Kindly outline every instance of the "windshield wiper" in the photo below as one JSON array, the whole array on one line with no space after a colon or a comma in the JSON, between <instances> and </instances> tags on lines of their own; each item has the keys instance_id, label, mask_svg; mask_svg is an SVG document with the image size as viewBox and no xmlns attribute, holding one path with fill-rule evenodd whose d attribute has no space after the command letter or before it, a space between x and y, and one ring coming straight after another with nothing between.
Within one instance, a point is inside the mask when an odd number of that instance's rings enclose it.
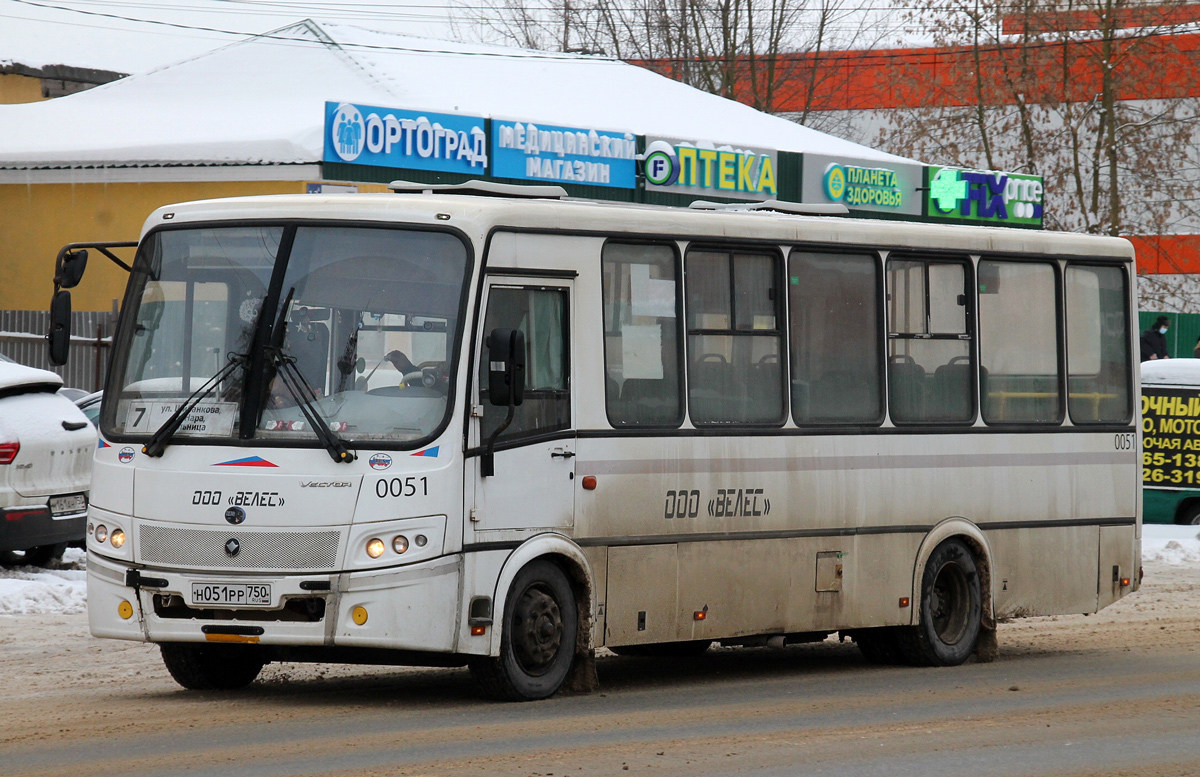
<instances>
[{"instance_id":1,"label":"windshield wiper","mask_svg":"<svg viewBox=\"0 0 1200 777\"><path fill-rule=\"evenodd\" d=\"M220 383L231 375L237 367L247 368L248 355L231 353L227 364L188 397L172 415L156 430L142 450L145 455L160 458L175 433L198 403L210 394Z\"/></svg>"},{"instance_id":2,"label":"windshield wiper","mask_svg":"<svg viewBox=\"0 0 1200 777\"><path fill-rule=\"evenodd\" d=\"M307 390L307 383L296 366L296 359L284 353L284 335L287 324L286 316L295 291L294 286L289 292L279 312L274 331L271 344L266 348L269 364L283 383L322 444L335 462L348 463L355 461L356 456L336 434L330 429L312 400L312 396Z\"/></svg>"}]
</instances>

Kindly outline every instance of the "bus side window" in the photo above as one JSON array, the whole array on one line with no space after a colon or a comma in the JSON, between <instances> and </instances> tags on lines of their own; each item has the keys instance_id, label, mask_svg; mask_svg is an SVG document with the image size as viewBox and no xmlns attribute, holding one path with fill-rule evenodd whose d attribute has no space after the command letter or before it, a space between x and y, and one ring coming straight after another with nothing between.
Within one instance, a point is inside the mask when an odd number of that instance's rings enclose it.
<instances>
[{"instance_id":1,"label":"bus side window","mask_svg":"<svg viewBox=\"0 0 1200 777\"><path fill-rule=\"evenodd\" d=\"M883 414L880 333L878 322L878 271L875 257L868 254L817 253L795 250L790 254L788 276L791 324L791 367L793 415L797 424L848 423L879 423Z\"/></svg>"},{"instance_id":2,"label":"bus side window","mask_svg":"<svg viewBox=\"0 0 1200 777\"><path fill-rule=\"evenodd\" d=\"M1125 270L1121 267L1070 264L1065 274L1067 328L1068 406L1073 424L1129 422L1132 409L1129 392L1131 361L1128 338L1128 293Z\"/></svg>"},{"instance_id":3,"label":"bus side window","mask_svg":"<svg viewBox=\"0 0 1200 777\"><path fill-rule=\"evenodd\" d=\"M687 262L689 409L691 419L696 425L744 423L779 424L785 415L782 367L781 295L778 289L778 258L770 254L699 251L688 252Z\"/></svg>"},{"instance_id":4,"label":"bus side window","mask_svg":"<svg viewBox=\"0 0 1200 777\"><path fill-rule=\"evenodd\" d=\"M514 420L498 439L503 440L570 428L570 402L567 343L567 291L562 289L493 286L490 291L484 329L485 334L497 328L519 329L525 334L526 350L526 384L523 403L515 408ZM493 406L489 400L485 379L479 388L484 411L481 428L485 440L502 423L507 414L507 407ZM488 352L482 348L479 375L486 377Z\"/></svg>"},{"instance_id":5,"label":"bus side window","mask_svg":"<svg viewBox=\"0 0 1200 777\"><path fill-rule=\"evenodd\" d=\"M981 260L979 266L980 381L983 419L988 423L1059 423L1062 417L1061 376L1058 354L1057 282L1054 265L1045 263Z\"/></svg>"},{"instance_id":6,"label":"bus side window","mask_svg":"<svg viewBox=\"0 0 1200 777\"><path fill-rule=\"evenodd\" d=\"M966 264L961 262L888 259L887 270L889 332L888 365L890 410L893 421L900 423L943 422L969 423L974 417L974 401L971 348L968 320L968 306L972 297L966 285Z\"/></svg>"},{"instance_id":7,"label":"bus side window","mask_svg":"<svg viewBox=\"0 0 1200 777\"><path fill-rule=\"evenodd\" d=\"M680 340L676 272L676 252L671 245L608 243L603 250L602 263L607 415L611 426L678 426L683 419L678 358Z\"/></svg>"}]
</instances>

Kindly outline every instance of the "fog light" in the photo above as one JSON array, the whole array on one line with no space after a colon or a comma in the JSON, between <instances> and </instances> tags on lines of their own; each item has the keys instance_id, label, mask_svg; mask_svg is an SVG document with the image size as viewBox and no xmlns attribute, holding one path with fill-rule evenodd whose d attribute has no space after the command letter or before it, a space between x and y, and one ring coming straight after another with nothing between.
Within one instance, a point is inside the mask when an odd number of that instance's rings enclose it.
<instances>
[{"instance_id":1,"label":"fog light","mask_svg":"<svg viewBox=\"0 0 1200 777\"><path fill-rule=\"evenodd\" d=\"M394 551L398 554L403 554L409 549L409 543L408 538L402 535L398 535L393 538L392 545Z\"/></svg>"},{"instance_id":2,"label":"fog light","mask_svg":"<svg viewBox=\"0 0 1200 777\"><path fill-rule=\"evenodd\" d=\"M89 535L93 534L95 529L95 525L93 523L89 523L87 526L87 530L86 530Z\"/></svg>"},{"instance_id":3,"label":"fog light","mask_svg":"<svg viewBox=\"0 0 1200 777\"><path fill-rule=\"evenodd\" d=\"M385 552L385 544L380 538L371 538L366 545L366 552L369 557L373 559L379 558Z\"/></svg>"},{"instance_id":4,"label":"fog light","mask_svg":"<svg viewBox=\"0 0 1200 777\"><path fill-rule=\"evenodd\" d=\"M361 606L356 606L351 613L352 619L355 624L360 626L366 623L368 619L368 614L366 609Z\"/></svg>"},{"instance_id":5,"label":"fog light","mask_svg":"<svg viewBox=\"0 0 1200 777\"><path fill-rule=\"evenodd\" d=\"M120 548L124 545L126 536L122 529L114 529L109 540L114 548Z\"/></svg>"},{"instance_id":6,"label":"fog light","mask_svg":"<svg viewBox=\"0 0 1200 777\"><path fill-rule=\"evenodd\" d=\"M96 540L101 543L105 542L108 536L108 530L106 526L102 524L96 526L95 535Z\"/></svg>"},{"instance_id":7,"label":"fog light","mask_svg":"<svg viewBox=\"0 0 1200 777\"><path fill-rule=\"evenodd\" d=\"M118 614L122 619L127 620L133 616L133 608L130 602L123 600L118 604Z\"/></svg>"},{"instance_id":8,"label":"fog light","mask_svg":"<svg viewBox=\"0 0 1200 777\"><path fill-rule=\"evenodd\" d=\"M424 547L428 541L426 536L422 534L418 534L414 539L415 543L418 547Z\"/></svg>"}]
</instances>

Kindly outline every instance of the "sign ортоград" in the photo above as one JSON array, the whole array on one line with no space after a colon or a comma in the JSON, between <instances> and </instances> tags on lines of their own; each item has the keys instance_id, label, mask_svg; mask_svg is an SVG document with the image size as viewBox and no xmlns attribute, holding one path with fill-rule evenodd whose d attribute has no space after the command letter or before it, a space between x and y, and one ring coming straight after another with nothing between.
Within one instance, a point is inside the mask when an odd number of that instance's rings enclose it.
<instances>
[{"instance_id":1,"label":"sign \u043e\u0440\u0442\u043e\u0433\u0440\u0430\u0434","mask_svg":"<svg viewBox=\"0 0 1200 777\"><path fill-rule=\"evenodd\" d=\"M487 169L487 148L483 118L340 103L325 102L324 161L407 169L460 173L484 177Z\"/></svg>"},{"instance_id":2,"label":"sign \u043e\u0440\u0442\u043e\u0433\u0440\u0430\u0434","mask_svg":"<svg viewBox=\"0 0 1200 777\"><path fill-rule=\"evenodd\" d=\"M498 178L579 184L631 189L636 187L636 138L634 134L534 124L527 122L493 120L491 130L492 175Z\"/></svg>"}]
</instances>

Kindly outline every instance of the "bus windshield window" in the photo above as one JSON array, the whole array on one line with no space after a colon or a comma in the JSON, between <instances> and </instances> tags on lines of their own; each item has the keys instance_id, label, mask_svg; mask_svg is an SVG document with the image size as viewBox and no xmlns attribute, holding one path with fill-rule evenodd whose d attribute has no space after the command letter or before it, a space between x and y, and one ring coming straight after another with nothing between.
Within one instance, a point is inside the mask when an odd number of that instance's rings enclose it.
<instances>
[{"instance_id":1,"label":"bus windshield window","mask_svg":"<svg viewBox=\"0 0 1200 777\"><path fill-rule=\"evenodd\" d=\"M301 409L267 360L271 348L252 350L256 326L282 321L281 354L294 363L307 393L330 428L344 441L413 441L430 435L447 413L451 363L468 258L463 243L447 233L392 229L329 226L289 228L275 226L160 231L147 239L132 281L133 326L121 334L130 355L114 362L112 387L121 393L104 425L117 434L152 434L186 397L236 355L250 368L236 371L202 401L175 436L317 440ZM281 247L291 244L279 302L288 308L261 311ZM242 404L249 399L260 412L257 425L246 434L240 428ZM261 397L245 397L248 373L268 376Z\"/></svg>"},{"instance_id":2,"label":"bus windshield window","mask_svg":"<svg viewBox=\"0 0 1200 777\"><path fill-rule=\"evenodd\" d=\"M1130 361L1128 337L1128 295L1124 270L1119 267L1070 265L1065 272L1070 415L1073 423L1123 423L1129 421L1131 410L1129 385Z\"/></svg>"},{"instance_id":3,"label":"bus windshield window","mask_svg":"<svg viewBox=\"0 0 1200 777\"><path fill-rule=\"evenodd\" d=\"M863 254L812 253L798 250L790 254L788 275L791 324L791 358L793 415L797 424L832 423L875 423L881 420L883 399L877 302L878 270L874 256Z\"/></svg>"},{"instance_id":4,"label":"bus windshield window","mask_svg":"<svg viewBox=\"0 0 1200 777\"><path fill-rule=\"evenodd\" d=\"M982 414L986 423L1057 423L1061 418L1061 379L1058 354L1057 290L1054 265L1037 263L983 260L979 264L979 306Z\"/></svg>"},{"instance_id":5,"label":"bus windshield window","mask_svg":"<svg viewBox=\"0 0 1200 777\"><path fill-rule=\"evenodd\" d=\"M974 406L970 340L967 324L967 306L972 295L967 293L965 264L960 263L902 260L889 260L887 267L889 332L888 362L890 410L893 421L900 423L938 422L970 422L974 416Z\"/></svg>"}]
</instances>

